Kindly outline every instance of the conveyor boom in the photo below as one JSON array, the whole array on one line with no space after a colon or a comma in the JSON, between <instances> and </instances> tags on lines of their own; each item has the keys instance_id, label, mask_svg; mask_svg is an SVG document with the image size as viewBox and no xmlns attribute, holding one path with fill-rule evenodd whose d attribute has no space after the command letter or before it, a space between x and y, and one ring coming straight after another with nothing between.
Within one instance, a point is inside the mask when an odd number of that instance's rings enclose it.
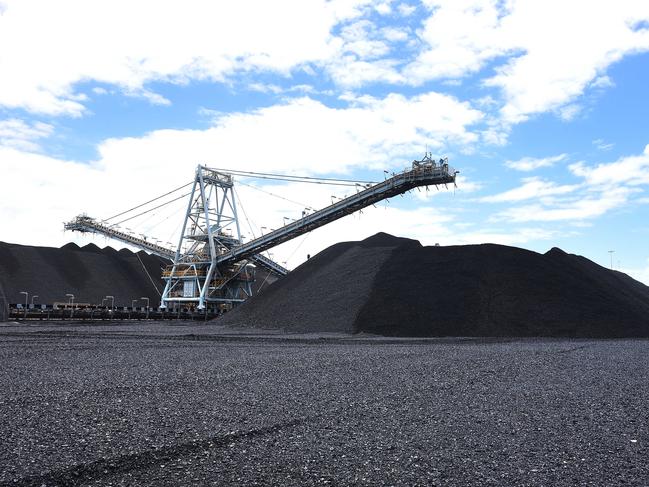
<instances>
[{"instance_id":1,"label":"conveyor boom","mask_svg":"<svg viewBox=\"0 0 649 487\"><path fill-rule=\"evenodd\" d=\"M445 158L438 165L430 159L413 162L412 169L399 173L388 179L315 212L258 238L236 247L217 257L216 264L223 264L243 260L322 226L382 200L404 193L416 187L454 183L457 172L448 166Z\"/></svg>"},{"instance_id":2,"label":"conveyor boom","mask_svg":"<svg viewBox=\"0 0 649 487\"><path fill-rule=\"evenodd\" d=\"M176 251L127 232L116 226L103 223L85 215L80 215L70 222L64 224L65 230L87 233L97 233L116 240L129 244L163 258L173 261ZM257 265L278 275L283 276L287 274L289 270L274 261L262 255L257 254L249 257L250 260Z\"/></svg>"}]
</instances>

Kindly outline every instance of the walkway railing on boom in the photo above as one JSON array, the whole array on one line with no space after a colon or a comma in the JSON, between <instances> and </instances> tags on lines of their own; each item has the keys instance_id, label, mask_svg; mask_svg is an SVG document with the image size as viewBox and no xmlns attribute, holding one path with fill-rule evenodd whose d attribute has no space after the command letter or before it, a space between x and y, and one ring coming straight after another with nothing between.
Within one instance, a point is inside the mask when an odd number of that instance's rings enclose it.
<instances>
[{"instance_id":1,"label":"walkway railing on boom","mask_svg":"<svg viewBox=\"0 0 649 487\"><path fill-rule=\"evenodd\" d=\"M149 241L144 238L140 238L121 229L113 225L105 224L86 215L80 215L70 222L64 224L64 230L98 233L136 246L164 258L172 260L175 254L175 251Z\"/></svg>"},{"instance_id":2,"label":"walkway railing on boom","mask_svg":"<svg viewBox=\"0 0 649 487\"><path fill-rule=\"evenodd\" d=\"M414 161L410 170L406 170L348 197L342 199L333 204L240 246L232 249L217 258L217 263L222 264L242 260L266 250L375 203L382 200L404 193L416 187L444 185L455 182L457 171L450 167L447 159L442 159L437 163L427 155L422 161Z\"/></svg>"},{"instance_id":3,"label":"walkway railing on boom","mask_svg":"<svg viewBox=\"0 0 649 487\"><path fill-rule=\"evenodd\" d=\"M125 231L117 226L104 223L86 215L80 215L70 222L64 224L65 230L94 233L98 233L117 240L128 243L166 259L173 260L175 254L175 250L164 247ZM275 273L281 276L288 274L289 270L272 260L262 255L261 254L249 256L250 260L257 265Z\"/></svg>"}]
</instances>

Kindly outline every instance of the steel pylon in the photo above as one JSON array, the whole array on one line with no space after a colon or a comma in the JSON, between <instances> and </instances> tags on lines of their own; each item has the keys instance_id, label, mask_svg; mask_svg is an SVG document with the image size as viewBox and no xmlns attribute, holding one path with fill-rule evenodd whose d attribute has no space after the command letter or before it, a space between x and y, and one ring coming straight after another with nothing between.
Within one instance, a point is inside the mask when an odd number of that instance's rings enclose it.
<instances>
[{"instance_id":1,"label":"steel pylon","mask_svg":"<svg viewBox=\"0 0 649 487\"><path fill-rule=\"evenodd\" d=\"M162 272L166 283L161 299L161 306L166 307L176 303L203 309L208 305L220 306L226 309L252 295L251 285L254 280L254 267L243 261L228 265L217 265L217 257L242 243L232 176L198 165L181 233L172 264Z\"/></svg>"}]
</instances>

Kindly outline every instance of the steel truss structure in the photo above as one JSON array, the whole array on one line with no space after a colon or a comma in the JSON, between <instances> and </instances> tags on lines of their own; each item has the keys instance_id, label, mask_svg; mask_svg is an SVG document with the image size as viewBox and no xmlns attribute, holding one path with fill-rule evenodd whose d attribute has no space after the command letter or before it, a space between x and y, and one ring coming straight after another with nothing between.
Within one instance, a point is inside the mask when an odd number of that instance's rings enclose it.
<instances>
[{"instance_id":1,"label":"steel truss structure","mask_svg":"<svg viewBox=\"0 0 649 487\"><path fill-rule=\"evenodd\" d=\"M198 165L178 244L174 251L124 231L113 225L82 215L65 225L66 230L99 233L130 244L171 260L171 264L162 272L165 286L161 299L161 308L184 306L199 309L226 309L243 301L252 295L252 284L255 278L255 267L262 267L280 277L289 271L272 260L262 256L262 252L380 201L409 191L413 188L454 184L458 172L449 166L447 159L434 160L428 152L423 159L413 161L412 167L377 184L367 184L363 190L292 222L246 243L242 243L232 174Z\"/></svg>"},{"instance_id":2,"label":"steel truss structure","mask_svg":"<svg viewBox=\"0 0 649 487\"><path fill-rule=\"evenodd\" d=\"M243 301L252 295L251 285L254 280L254 267L245 260L217 266L217 257L242 243L232 176L198 165L179 241L172 264L162 273L166 283L161 299L161 307L166 307L173 303L187 302L196 304L198 309L204 309L207 303L216 303L229 304Z\"/></svg>"}]
</instances>

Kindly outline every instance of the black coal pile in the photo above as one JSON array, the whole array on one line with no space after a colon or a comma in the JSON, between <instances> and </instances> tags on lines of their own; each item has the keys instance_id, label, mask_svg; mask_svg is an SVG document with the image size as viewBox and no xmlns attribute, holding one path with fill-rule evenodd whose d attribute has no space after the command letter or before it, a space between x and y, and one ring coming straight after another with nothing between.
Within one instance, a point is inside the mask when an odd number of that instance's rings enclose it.
<instances>
[{"instance_id":1,"label":"black coal pile","mask_svg":"<svg viewBox=\"0 0 649 487\"><path fill-rule=\"evenodd\" d=\"M150 298L152 306L157 301L162 290L161 269L168 263L164 259L142 252L134 253L125 249L118 251L110 247L102 249L93 244L80 247L72 243L59 248L25 246L0 242L0 307L4 306L3 299L10 303L24 303L26 297L19 292L25 291L32 295L39 295L35 303L67 302L66 294L74 294L76 303L100 304L106 295L114 296L116 306L130 306L133 300L145 296Z\"/></svg>"},{"instance_id":2,"label":"black coal pile","mask_svg":"<svg viewBox=\"0 0 649 487\"><path fill-rule=\"evenodd\" d=\"M276 327L298 332L365 332L389 336L584 337L649 337L649 287L622 273L604 268L580 256L568 254L557 248L541 254L519 248L490 244L440 247L423 247L416 241L379 234L363 241L340 243L325 250L221 319L220 323L265 327Z\"/></svg>"}]
</instances>

